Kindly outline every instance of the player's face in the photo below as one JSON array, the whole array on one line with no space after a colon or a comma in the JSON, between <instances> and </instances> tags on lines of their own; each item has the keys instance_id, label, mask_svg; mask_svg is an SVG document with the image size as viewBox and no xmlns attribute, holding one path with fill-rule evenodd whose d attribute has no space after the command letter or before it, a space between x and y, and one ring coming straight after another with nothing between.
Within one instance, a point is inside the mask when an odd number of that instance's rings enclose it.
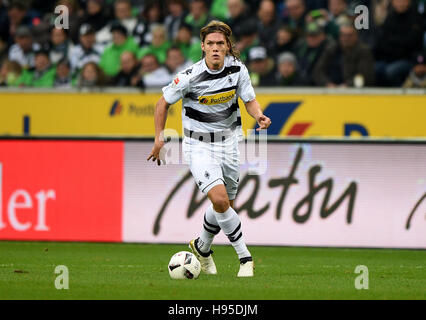
<instances>
[{"instance_id":1,"label":"player's face","mask_svg":"<svg viewBox=\"0 0 426 320\"><path fill-rule=\"evenodd\" d=\"M215 33L211 33L206 36L204 40L201 44L202 49L204 52L207 65L210 69L217 70L221 69L223 66L225 57L229 50L229 47L225 37L222 33L216 32Z\"/></svg>"}]
</instances>

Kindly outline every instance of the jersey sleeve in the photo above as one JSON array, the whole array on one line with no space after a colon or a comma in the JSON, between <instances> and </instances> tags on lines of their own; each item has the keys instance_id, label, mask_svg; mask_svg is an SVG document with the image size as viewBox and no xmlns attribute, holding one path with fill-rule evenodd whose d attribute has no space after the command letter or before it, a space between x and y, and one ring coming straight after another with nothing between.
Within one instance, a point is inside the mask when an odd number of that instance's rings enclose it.
<instances>
[{"instance_id":1,"label":"jersey sleeve","mask_svg":"<svg viewBox=\"0 0 426 320\"><path fill-rule=\"evenodd\" d=\"M182 73L178 73L171 82L170 84L162 88L164 98L168 104L173 104L175 103L184 97L188 91L189 83L189 78L186 74Z\"/></svg>"},{"instance_id":2,"label":"jersey sleeve","mask_svg":"<svg viewBox=\"0 0 426 320\"><path fill-rule=\"evenodd\" d=\"M240 74L238 87L237 92L238 96L242 99L244 103L251 101L256 97L251 81L247 68L244 64L242 64Z\"/></svg>"}]
</instances>

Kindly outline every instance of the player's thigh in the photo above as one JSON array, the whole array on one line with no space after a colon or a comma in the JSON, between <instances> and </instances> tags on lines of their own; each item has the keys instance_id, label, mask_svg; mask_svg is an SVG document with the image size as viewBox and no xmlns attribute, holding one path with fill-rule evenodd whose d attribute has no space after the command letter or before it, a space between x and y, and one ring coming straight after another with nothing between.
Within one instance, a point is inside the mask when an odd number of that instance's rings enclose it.
<instances>
[{"instance_id":1,"label":"player's thigh","mask_svg":"<svg viewBox=\"0 0 426 320\"><path fill-rule=\"evenodd\" d=\"M222 174L222 170L220 164L212 155L206 147L201 146L196 148L192 148L190 153L186 155L187 162L197 185L202 192L206 194L213 188L218 185L224 185L224 179Z\"/></svg>"}]
</instances>

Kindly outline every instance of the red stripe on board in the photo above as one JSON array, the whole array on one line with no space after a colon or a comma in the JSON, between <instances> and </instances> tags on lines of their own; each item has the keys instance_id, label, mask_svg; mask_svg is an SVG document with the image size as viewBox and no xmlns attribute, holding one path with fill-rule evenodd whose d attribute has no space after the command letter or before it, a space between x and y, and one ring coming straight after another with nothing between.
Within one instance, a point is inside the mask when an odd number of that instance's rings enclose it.
<instances>
[{"instance_id":1,"label":"red stripe on board","mask_svg":"<svg viewBox=\"0 0 426 320\"><path fill-rule=\"evenodd\" d=\"M312 122L305 122L303 123L297 123L292 126L287 135L290 136L302 136L305 132L312 124Z\"/></svg>"}]
</instances>

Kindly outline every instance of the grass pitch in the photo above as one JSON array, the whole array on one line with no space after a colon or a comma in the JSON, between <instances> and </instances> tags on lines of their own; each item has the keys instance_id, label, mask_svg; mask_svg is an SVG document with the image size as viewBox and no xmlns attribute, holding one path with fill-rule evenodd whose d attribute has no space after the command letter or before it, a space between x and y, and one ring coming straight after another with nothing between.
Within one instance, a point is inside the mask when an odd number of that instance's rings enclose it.
<instances>
[{"instance_id":1,"label":"grass pitch","mask_svg":"<svg viewBox=\"0 0 426 320\"><path fill-rule=\"evenodd\" d=\"M250 247L256 266L255 277L250 279L240 279L236 277L239 266L234 250L231 246L213 246L214 256L219 274L215 276L207 276L203 274L196 280L171 280L168 275L167 266L170 257L176 252L189 249L184 245L124 244L34 242L16 242L0 241L0 299L184 299L256 299L260 300L267 299L426 299L426 250L348 249L280 247ZM66 265L69 271L69 290L59 290L55 289L55 268L59 265ZM354 272L357 265L368 266L369 290L355 290L355 280L359 275Z\"/></svg>"}]
</instances>

